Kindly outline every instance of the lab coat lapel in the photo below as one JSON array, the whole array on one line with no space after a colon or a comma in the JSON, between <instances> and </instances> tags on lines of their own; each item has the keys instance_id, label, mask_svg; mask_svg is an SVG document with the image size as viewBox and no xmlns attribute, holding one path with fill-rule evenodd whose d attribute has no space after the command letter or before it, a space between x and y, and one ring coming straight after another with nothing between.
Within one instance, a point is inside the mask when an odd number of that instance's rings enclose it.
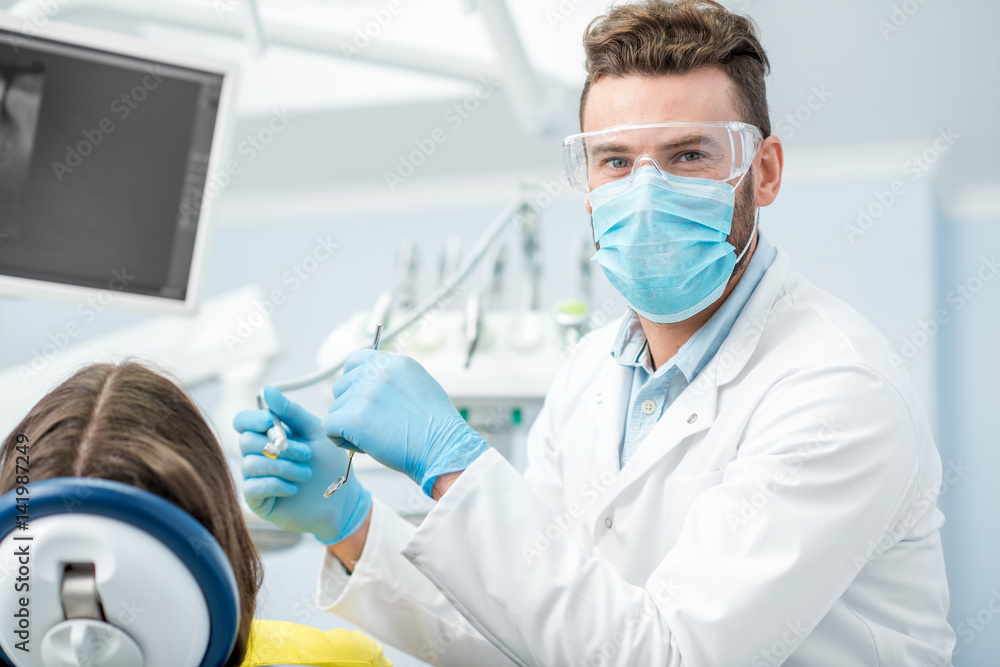
<instances>
[{"instance_id":1,"label":"lab coat lapel","mask_svg":"<svg viewBox=\"0 0 1000 667\"><path fill-rule=\"evenodd\" d=\"M609 489L595 516L600 516L611 502L628 486L645 475L652 468L674 451L679 461L684 452L676 449L684 440L712 426L715 421L719 388L728 383L740 372L755 349L772 307L789 271L789 262L784 252L779 247L776 257L717 353L705 368L669 407L622 469L615 483ZM624 430L625 411L612 421L619 430ZM609 414L600 425L605 426L613 420ZM623 400L627 403L628 393ZM617 460L617 440L615 454Z\"/></svg>"},{"instance_id":2,"label":"lab coat lapel","mask_svg":"<svg viewBox=\"0 0 1000 667\"><path fill-rule=\"evenodd\" d=\"M711 426L715 418L717 393L717 386L713 383L700 391L692 384L671 405L629 459L614 483L603 496L594 516L598 517L604 514L608 506L631 484L642 477L655 465L659 465L674 451L677 455L677 461L662 463L675 468L684 451L677 448L685 439Z\"/></svg>"},{"instance_id":3,"label":"lab coat lapel","mask_svg":"<svg viewBox=\"0 0 1000 667\"><path fill-rule=\"evenodd\" d=\"M620 490L640 478L652 467L661 463L667 457L686 439L711 427L715 419L718 394L718 387L713 378L706 378L707 382L700 384L696 382L688 386L669 407L626 464L618 481ZM669 465L673 468L677 461ZM682 450L676 454L683 455Z\"/></svg>"},{"instance_id":4,"label":"lab coat lapel","mask_svg":"<svg viewBox=\"0 0 1000 667\"><path fill-rule=\"evenodd\" d=\"M628 398L631 389L632 369L618 364L609 356L597 378L583 394L584 407L593 419L596 426L596 433L593 450L594 456L594 468L595 472L610 471L617 475L619 470L619 447L623 435Z\"/></svg>"}]
</instances>

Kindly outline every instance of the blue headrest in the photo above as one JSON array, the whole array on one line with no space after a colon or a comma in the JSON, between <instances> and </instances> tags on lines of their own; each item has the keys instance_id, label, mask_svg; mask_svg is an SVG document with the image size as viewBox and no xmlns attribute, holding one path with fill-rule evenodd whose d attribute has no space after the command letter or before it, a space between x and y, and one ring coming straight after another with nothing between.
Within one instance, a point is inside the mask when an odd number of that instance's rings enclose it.
<instances>
[{"instance_id":1,"label":"blue headrest","mask_svg":"<svg viewBox=\"0 0 1000 667\"><path fill-rule=\"evenodd\" d=\"M17 517L23 514L16 509L18 502L28 502L30 521L58 514L92 514L122 521L146 532L170 549L189 569L203 591L209 612L210 624L209 642L201 667L221 667L229 656L235 643L239 622L239 592L229 559L212 534L199 522L175 505L154 494L120 482L91 478L65 477L45 480L27 484L29 494L18 496L15 490L0 496L0 541L15 530ZM0 650L0 659L13 667L13 662Z\"/></svg>"}]
</instances>

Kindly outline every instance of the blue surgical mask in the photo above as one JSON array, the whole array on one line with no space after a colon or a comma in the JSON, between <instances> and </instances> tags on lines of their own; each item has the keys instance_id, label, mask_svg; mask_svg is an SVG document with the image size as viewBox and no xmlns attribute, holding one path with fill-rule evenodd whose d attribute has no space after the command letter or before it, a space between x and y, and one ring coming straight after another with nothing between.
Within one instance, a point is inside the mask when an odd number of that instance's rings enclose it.
<instances>
[{"instance_id":1,"label":"blue surgical mask","mask_svg":"<svg viewBox=\"0 0 1000 667\"><path fill-rule=\"evenodd\" d=\"M726 241L731 230L735 200L735 187L725 182L676 176L662 173L653 165L642 165L635 170L631 178L612 182L594 189L590 194L595 239L600 247L592 259L598 263L611 283L636 313L653 322L670 323L687 319L708 307L722 295L735 266L750 245L749 240L738 257L733 246Z\"/></svg>"}]
</instances>

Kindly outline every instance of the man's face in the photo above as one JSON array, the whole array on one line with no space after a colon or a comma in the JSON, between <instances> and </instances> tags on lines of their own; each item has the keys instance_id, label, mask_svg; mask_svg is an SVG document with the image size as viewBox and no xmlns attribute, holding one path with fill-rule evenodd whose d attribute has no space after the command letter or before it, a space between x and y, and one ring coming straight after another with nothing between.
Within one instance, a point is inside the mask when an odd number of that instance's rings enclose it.
<instances>
[{"instance_id":1,"label":"man's face","mask_svg":"<svg viewBox=\"0 0 1000 667\"><path fill-rule=\"evenodd\" d=\"M582 132L588 132L624 124L661 121L704 122L747 121L737 113L735 105L735 89L731 80L722 70L714 67L706 67L685 74L648 77L630 76L621 78L605 76L597 80L590 88L584 107ZM750 238L755 213L753 175L752 170L738 186L731 232L727 240L739 253ZM587 211L592 212L588 196L586 203Z\"/></svg>"}]
</instances>

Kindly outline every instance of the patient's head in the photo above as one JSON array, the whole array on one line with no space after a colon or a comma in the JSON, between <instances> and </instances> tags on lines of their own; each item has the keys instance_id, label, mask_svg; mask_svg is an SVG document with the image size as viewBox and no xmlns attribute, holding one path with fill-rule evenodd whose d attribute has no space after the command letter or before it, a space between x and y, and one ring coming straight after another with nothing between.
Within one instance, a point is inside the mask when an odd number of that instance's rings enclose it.
<instances>
[{"instance_id":1,"label":"patient's head","mask_svg":"<svg viewBox=\"0 0 1000 667\"><path fill-rule=\"evenodd\" d=\"M26 434L30 440L31 482L57 477L91 477L117 481L149 491L177 505L204 525L216 537L232 564L241 597L241 620L236 646L227 664L239 665L246 650L255 599L263 578L260 560L242 518L234 485L219 444L196 406L176 384L139 363L127 362L119 364L94 364L83 368L39 401L13 432L4 440L0 454L0 495L15 488L15 449L17 433Z\"/></svg>"}]
</instances>

